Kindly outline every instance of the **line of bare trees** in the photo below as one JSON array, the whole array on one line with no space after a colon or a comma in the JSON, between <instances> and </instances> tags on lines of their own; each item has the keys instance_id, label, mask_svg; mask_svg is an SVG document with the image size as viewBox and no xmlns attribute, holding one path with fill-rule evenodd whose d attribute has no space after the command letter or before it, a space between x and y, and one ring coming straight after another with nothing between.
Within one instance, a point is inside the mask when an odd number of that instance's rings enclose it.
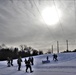
<instances>
[{"instance_id":1,"label":"line of bare trees","mask_svg":"<svg viewBox=\"0 0 76 75\"><path fill-rule=\"evenodd\" d=\"M8 56L9 57L13 57L11 58L15 59L19 56L24 57L33 56L43 54L43 51L39 50L37 50L31 47L27 47L26 45L20 45L20 49L16 47L15 48L11 47L12 48L7 47L5 44L1 44L3 45L0 45L0 60L3 61L1 60L6 60Z\"/></svg>"}]
</instances>

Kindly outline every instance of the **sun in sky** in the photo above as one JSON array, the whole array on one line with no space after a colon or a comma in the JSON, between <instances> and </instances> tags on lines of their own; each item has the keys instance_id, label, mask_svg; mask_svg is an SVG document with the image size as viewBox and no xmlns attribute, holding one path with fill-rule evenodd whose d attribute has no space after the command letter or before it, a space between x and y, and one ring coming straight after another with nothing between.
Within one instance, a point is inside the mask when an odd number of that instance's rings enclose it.
<instances>
[{"instance_id":1,"label":"sun in sky","mask_svg":"<svg viewBox=\"0 0 76 75\"><path fill-rule=\"evenodd\" d=\"M61 16L61 13L59 9L57 9L53 6L54 7L46 7L42 12L42 16L44 20L47 25L54 25L58 23Z\"/></svg>"}]
</instances>

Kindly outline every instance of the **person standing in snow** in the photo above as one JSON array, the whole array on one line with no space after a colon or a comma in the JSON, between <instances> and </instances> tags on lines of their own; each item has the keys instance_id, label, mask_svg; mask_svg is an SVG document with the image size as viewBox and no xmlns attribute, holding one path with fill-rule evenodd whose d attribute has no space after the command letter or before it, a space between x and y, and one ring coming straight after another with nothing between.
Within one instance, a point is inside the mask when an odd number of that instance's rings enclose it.
<instances>
[{"instance_id":1,"label":"person standing in snow","mask_svg":"<svg viewBox=\"0 0 76 75\"><path fill-rule=\"evenodd\" d=\"M34 59L35 58L31 57L31 64L34 65Z\"/></svg>"},{"instance_id":2,"label":"person standing in snow","mask_svg":"<svg viewBox=\"0 0 76 75\"><path fill-rule=\"evenodd\" d=\"M55 55L55 61L58 61L57 57L58 57L56 53Z\"/></svg>"},{"instance_id":3,"label":"person standing in snow","mask_svg":"<svg viewBox=\"0 0 76 75\"><path fill-rule=\"evenodd\" d=\"M20 71L21 65L22 60L20 56L19 57L17 60L18 67L18 71Z\"/></svg>"},{"instance_id":4,"label":"person standing in snow","mask_svg":"<svg viewBox=\"0 0 76 75\"><path fill-rule=\"evenodd\" d=\"M53 54L53 60L55 60L55 54Z\"/></svg>"},{"instance_id":5,"label":"person standing in snow","mask_svg":"<svg viewBox=\"0 0 76 75\"><path fill-rule=\"evenodd\" d=\"M10 61L11 66L13 66L13 58L11 56Z\"/></svg>"},{"instance_id":6,"label":"person standing in snow","mask_svg":"<svg viewBox=\"0 0 76 75\"><path fill-rule=\"evenodd\" d=\"M11 58L7 57L7 67L10 67L10 59Z\"/></svg>"},{"instance_id":7,"label":"person standing in snow","mask_svg":"<svg viewBox=\"0 0 76 75\"><path fill-rule=\"evenodd\" d=\"M48 56L47 57L46 56L47 62L49 57Z\"/></svg>"}]
</instances>

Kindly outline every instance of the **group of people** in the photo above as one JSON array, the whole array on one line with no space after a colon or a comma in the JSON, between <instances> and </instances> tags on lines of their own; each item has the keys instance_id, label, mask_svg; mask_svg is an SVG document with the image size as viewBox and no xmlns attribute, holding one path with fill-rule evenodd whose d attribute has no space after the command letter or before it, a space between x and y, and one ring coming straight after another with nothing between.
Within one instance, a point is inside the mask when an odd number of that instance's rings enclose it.
<instances>
[{"instance_id":1,"label":"group of people","mask_svg":"<svg viewBox=\"0 0 76 75\"><path fill-rule=\"evenodd\" d=\"M27 70L30 69L30 72L33 72L31 64L32 65L34 65L34 58L33 57L29 57L27 60L26 57L24 61L26 68L27 69L24 71L29 72ZM7 65L8 67L13 66L13 59L9 57L7 57ZM18 67L18 71L22 70L21 69L21 62L23 62L21 57L19 56L17 60ZM53 54L53 59L54 61L58 61L57 56L57 54ZM49 57L47 56L46 60L47 59L48 62Z\"/></svg>"},{"instance_id":2,"label":"group of people","mask_svg":"<svg viewBox=\"0 0 76 75\"><path fill-rule=\"evenodd\" d=\"M25 57L25 61L24 61L26 65L26 73L29 67L31 73L32 71L33 73L31 65L35 65L33 63L34 58L33 60L33 56L31 59L29 56L28 61Z\"/></svg>"},{"instance_id":3,"label":"group of people","mask_svg":"<svg viewBox=\"0 0 76 75\"><path fill-rule=\"evenodd\" d=\"M8 67L13 66L13 59L11 57L7 57L7 65Z\"/></svg>"},{"instance_id":4,"label":"group of people","mask_svg":"<svg viewBox=\"0 0 76 75\"><path fill-rule=\"evenodd\" d=\"M54 61L58 61L57 56L58 58L57 54L53 54L53 59ZM48 62L49 58L49 57L47 56L46 58Z\"/></svg>"},{"instance_id":5,"label":"group of people","mask_svg":"<svg viewBox=\"0 0 76 75\"><path fill-rule=\"evenodd\" d=\"M24 71L29 72L27 71L29 67L31 73L32 71L33 73L31 65L34 65L33 61L34 61L33 57L29 57L27 61L26 57L24 61L25 62L26 68L26 70ZM18 71L20 71L21 65L22 60L20 56L17 60L18 67Z\"/></svg>"},{"instance_id":6,"label":"group of people","mask_svg":"<svg viewBox=\"0 0 76 75\"><path fill-rule=\"evenodd\" d=\"M34 65L34 61L33 63L34 59L33 57L29 57L28 60L25 58L24 62L26 66L26 70L24 71L29 72L27 71L29 67L31 73L32 72L33 72L31 65ZM21 69L21 63L23 62L21 56L19 56L17 60L18 67L18 71L22 70ZM11 57L7 57L7 67L13 66L13 59Z\"/></svg>"},{"instance_id":7,"label":"group of people","mask_svg":"<svg viewBox=\"0 0 76 75\"><path fill-rule=\"evenodd\" d=\"M57 56L58 58L57 54L53 54L53 59L54 61L58 61Z\"/></svg>"}]
</instances>

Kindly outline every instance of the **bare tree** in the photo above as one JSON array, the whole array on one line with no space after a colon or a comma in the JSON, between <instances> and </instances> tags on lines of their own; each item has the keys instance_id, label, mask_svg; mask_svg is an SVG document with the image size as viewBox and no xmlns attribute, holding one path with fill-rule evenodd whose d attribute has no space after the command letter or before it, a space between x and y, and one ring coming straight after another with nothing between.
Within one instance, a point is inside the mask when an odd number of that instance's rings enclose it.
<instances>
[{"instance_id":1,"label":"bare tree","mask_svg":"<svg viewBox=\"0 0 76 75\"><path fill-rule=\"evenodd\" d=\"M22 51L26 49L28 47L25 45L20 45L20 48Z\"/></svg>"}]
</instances>

